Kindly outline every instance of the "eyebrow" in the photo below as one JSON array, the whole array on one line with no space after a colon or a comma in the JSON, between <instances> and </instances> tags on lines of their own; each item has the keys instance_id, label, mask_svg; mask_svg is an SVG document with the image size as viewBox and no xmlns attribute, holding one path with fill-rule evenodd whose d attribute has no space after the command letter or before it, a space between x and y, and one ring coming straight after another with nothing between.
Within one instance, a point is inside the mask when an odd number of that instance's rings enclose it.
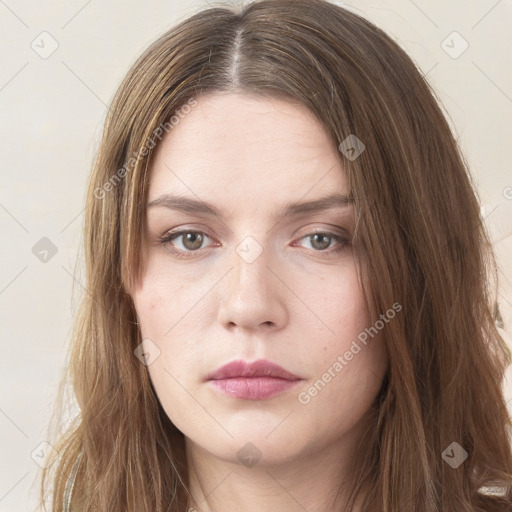
<instances>
[{"instance_id":1,"label":"eyebrow","mask_svg":"<svg viewBox=\"0 0 512 512\"><path fill-rule=\"evenodd\" d=\"M352 197L338 193L331 193L331 194L314 200L287 204L282 211L274 214L276 220L282 220L310 213L315 213L320 212L334 208L345 208L353 204L354 201ZM205 216L224 218L224 211L207 202L184 196L180 196L169 194L165 194L148 203L147 208L164 207L170 209L187 213L193 213Z\"/></svg>"}]
</instances>

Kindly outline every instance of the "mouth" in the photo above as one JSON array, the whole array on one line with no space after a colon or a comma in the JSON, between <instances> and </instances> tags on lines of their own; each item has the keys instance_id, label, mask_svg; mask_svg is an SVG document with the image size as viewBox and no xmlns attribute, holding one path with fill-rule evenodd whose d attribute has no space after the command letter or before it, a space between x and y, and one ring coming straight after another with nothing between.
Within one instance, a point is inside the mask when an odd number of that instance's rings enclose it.
<instances>
[{"instance_id":1,"label":"mouth","mask_svg":"<svg viewBox=\"0 0 512 512\"><path fill-rule=\"evenodd\" d=\"M224 394L234 398L249 400L259 400L268 399L284 392L292 388L302 381L302 378L286 370L277 364L264 360L260 360L249 363L241 360L237 360L221 367L209 375L205 380L210 382L214 388Z\"/></svg>"}]
</instances>

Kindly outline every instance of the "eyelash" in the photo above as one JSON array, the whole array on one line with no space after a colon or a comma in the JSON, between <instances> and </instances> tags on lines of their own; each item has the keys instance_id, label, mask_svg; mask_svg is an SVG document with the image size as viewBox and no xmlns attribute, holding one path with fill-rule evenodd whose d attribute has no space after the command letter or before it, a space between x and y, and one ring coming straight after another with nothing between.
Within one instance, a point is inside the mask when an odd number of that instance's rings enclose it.
<instances>
[{"instance_id":1,"label":"eyelash","mask_svg":"<svg viewBox=\"0 0 512 512\"><path fill-rule=\"evenodd\" d=\"M197 234L204 235L211 239L205 232L193 230L180 230L182 231L171 232L158 237L158 243L163 245L179 259L188 259L193 258L192 254L200 251L202 249L198 249L193 251L185 251L177 249L171 244L171 241L185 234ZM318 230L310 233L300 238L300 240L319 234L326 235L330 238L338 241L339 247L333 250L309 250L319 254L330 254L332 253L337 254L343 252L350 243L348 239L338 234L327 231L322 231Z\"/></svg>"}]
</instances>

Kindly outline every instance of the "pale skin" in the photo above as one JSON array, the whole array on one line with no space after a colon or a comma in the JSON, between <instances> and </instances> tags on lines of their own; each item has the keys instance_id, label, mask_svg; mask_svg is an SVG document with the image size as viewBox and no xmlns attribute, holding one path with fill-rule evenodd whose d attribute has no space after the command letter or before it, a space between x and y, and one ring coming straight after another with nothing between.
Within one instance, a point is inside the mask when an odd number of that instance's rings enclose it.
<instances>
[{"instance_id":1,"label":"pale skin","mask_svg":"<svg viewBox=\"0 0 512 512\"><path fill-rule=\"evenodd\" d=\"M229 93L200 96L197 104L162 141L152 164L148 204L165 194L179 195L214 204L223 216L176 211L163 205L148 207L143 274L135 290L131 290L143 339L150 339L149 352L157 347L161 353L147 368L160 402L169 418L185 436L192 499L188 506L200 512L325 511L338 510L346 498L344 489L333 499L344 478L351 474L355 449L362 433L365 415L379 390L387 368L386 350L380 339L367 344L307 405L298 400L299 393L309 390L368 325L368 316L350 241L354 228L354 208L351 203L276 221L276 216L287 204L312 201L336 192L349 196L341 160L320 122L304 107L281 100ZM208 373L235 359L250 361L267 359L303 378L295 387L267 400L246 400L224 395L203 380ZM158 239L171 231L201 232L204 239L189 239L185 233L162 245ZM239 453L245 447L256 463L249 466ZM180 260L168 247L190 257ZM236 247L255 257L250 263Z\"/></svg>"}]
</instances>

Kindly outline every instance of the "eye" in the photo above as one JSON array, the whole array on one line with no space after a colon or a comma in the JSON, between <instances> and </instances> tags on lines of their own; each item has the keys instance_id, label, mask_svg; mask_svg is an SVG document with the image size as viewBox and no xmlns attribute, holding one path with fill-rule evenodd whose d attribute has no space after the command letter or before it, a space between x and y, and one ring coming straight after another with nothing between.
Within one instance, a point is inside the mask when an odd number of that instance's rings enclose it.
<instances>
[{"instance_id":1,"label":"eye","mask_svg":"<svg viewBox=\"0 0 512 512\"><path fill-rule=\"evenodd\" d=\"M174 254L179 258L183 258L184 259L189 257L187 253L195 252L202 248L204 240L209 238L204 232L191 230L183 230L176 232L167 234L159 238L159 242L164 245ZM177 248L172 242L181 239L181 247Z\"/></svg>"},{"instance_id":2,"label":"eye","mask_svg":"<svg viewBox=\"0 0 512 512\"><path fill-rule=\"evenodd\" d=\"M308 240L313 251L321 253L338 253L344 250L349 243L348 237L344 237L335 233L324 231L320 231L309 234L298 240ZM338 242L333 244L336 248L330 251L325 250L332 246L332 242Z\"/></svg>"}]
</instances>

